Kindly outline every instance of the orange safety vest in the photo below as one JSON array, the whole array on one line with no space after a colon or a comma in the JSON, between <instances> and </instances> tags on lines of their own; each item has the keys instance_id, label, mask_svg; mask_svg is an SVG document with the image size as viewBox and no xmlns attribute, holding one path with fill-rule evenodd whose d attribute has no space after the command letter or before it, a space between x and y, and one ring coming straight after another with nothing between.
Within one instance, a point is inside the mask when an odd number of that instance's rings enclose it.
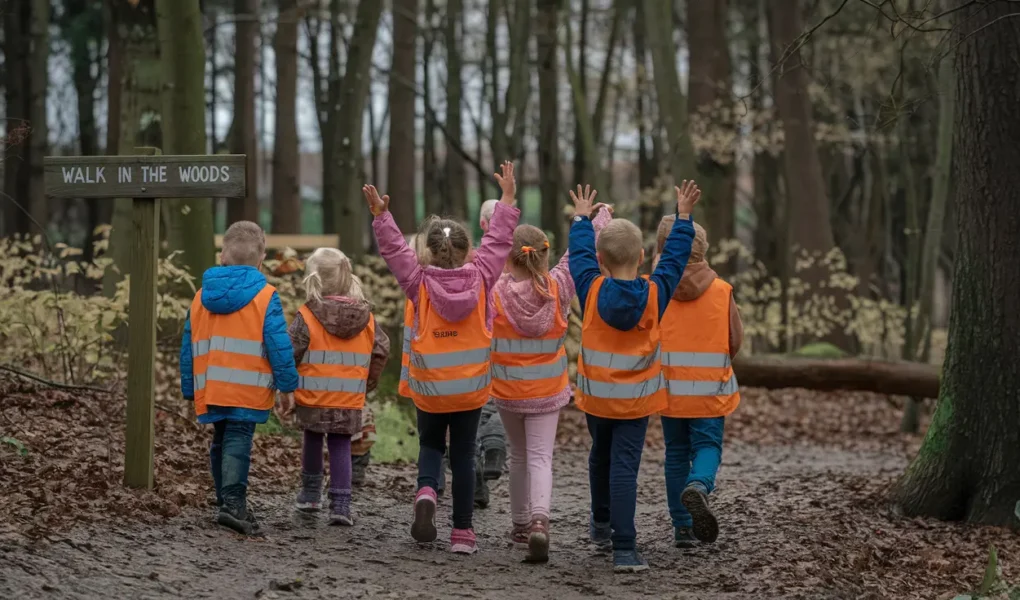
<instances>
[{"instance_id":1,"label":"orange safety vest","mask_svg":"<svg viewBox=\"0 0 1020 600\"><path fill-rule=\"evenodd\" d=\"M409 299L405 300L401 366L400 377L398 387L398 394L403 397L407 398L412 397L408 383L409 365L410 350L411 340L414 334L414 305Z\"/></svg>"},{"instance_id":2,"label":"orange safety vest","mask_svg":"<svg viewBox=\"0 0 1020 600\"><path fill-rule=\"evenodd\" d=\"M518 334L507 318L499 294L494 294L495 314L493 322L491 363L492 383L491 395L497 399L513 401L548 397L557 394L569 386L568 361L564 346L568 323L563 318L556 281L549 277L549 290L555 299L555 322L548 332L540 337L531 338Z\"/></svg>"},{"instance_id":3,"label":"orange safety vest","mask_svg":"<svg viewBox=\"0 0 1020 600\"><path fill-rule=\"evenodd\" d=\"M489 358L491 337L486 325L486 296L483 284L476 309L462 321L454 323L445 320L432 308L426 286L422 283L418 298L418 322L417 335L412 339L410 347L408 384L412 400L420 410L431 413L447 413L478 409L488 401L491 384Z\"/></svg>"},{"instance_id":4,"label":"orange safety vest","mask_svg":"<svg viewBox=\"0 0 1020 600\"><path fill-rule=\"evenodd\" d=\"M733 372L729 350L729 312L733 287L718 277L699 298L688 301L671 300L662 322L662 366L668 389L668 408L662 411L663 416L681 418L708 418L726 416L735 410L740 401L737 380Z\"/></svg>"},{"instance_id":5,"label":"orange safety vest","mask_svg":"<svg viewBox=\"0 0 1020 600\"><path fill-rule=\"evenodd\" d=\"M362 409L365 403L368 377L375 337L375 317L370 314L368 324L355 338L343 339L329 333L305 305L298 310L309 330L309 345L297 368L300 379L294 396L298 405L320 408Z\"/></svg>"},{"instance_id":6,"label":"orange safety vest","mask_svg":"<svg viewBox=\"0 0 1020 600\"><path fill-rule=\"evenodd\" d=\"M660 328L658 314L658 287L650 283L647 303L638 325L625 333L603 322L597 308L599 291L606 279L600 275L594 281L587 295L582 328L581 349L578 358L578 368L575 403L579 409L594 416L621 420L642 418L663 410L668 405L660 360Z\"/></svg>"},{"instance_id":7,"label":"orange safety vest","mask_svg":"<svg viewBox=\"0 0 1020 600\"><path fill-rule=\"evenodd\" d=\"M231 314L218 314L208 311L201 303L201 289L196 295L190 308L195 406L197 416L207 413L207 403L217 406L269 410L274 404L273 390L274 384L272 369L263 344L263 327L269 303L276 289L267 283L248 305Z\"/></svg>"}]
</instances>

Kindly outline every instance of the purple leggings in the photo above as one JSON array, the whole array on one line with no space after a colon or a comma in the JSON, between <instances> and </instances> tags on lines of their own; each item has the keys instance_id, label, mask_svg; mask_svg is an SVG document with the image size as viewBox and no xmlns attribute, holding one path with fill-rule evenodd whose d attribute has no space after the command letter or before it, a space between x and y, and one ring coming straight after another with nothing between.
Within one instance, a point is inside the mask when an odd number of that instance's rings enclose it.
<instances>
[{"instance_id":1,"label":"purple leggings","mask_svg":"<svg viewBox=\"0 0 1020 600\"><path fill-rule=\"evenodd\" d=\"M336 492L351 493L352 483L351 436L331 433L328 436L328 445L330 476L330 490ZM305 430L304 435L302 462L303 472L311 474L321 474L323 470L323 441L326 434Z\"/></svg>"}]
</instances>

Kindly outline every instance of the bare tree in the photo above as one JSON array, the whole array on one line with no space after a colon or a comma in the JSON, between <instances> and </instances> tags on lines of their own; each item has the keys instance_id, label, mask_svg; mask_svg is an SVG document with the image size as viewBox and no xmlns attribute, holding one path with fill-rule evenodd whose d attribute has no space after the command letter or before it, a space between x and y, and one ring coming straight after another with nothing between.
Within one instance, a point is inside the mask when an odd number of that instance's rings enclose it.
<instances>
[{"instance_id":1,"label":"bare tree","mask_svg":"<svg viewBox=\"0 0 1020 600\"><path fill-rule=\"evenodd\" d=\"M242 220L259 221L257 168L258 164L258 147L255 120L255 86L256 44L259 28L258 14L259 10L258 0L235 0L235 51L233 119L231 149L234 154L247 154L247 197L227 200L228 211L227 218L230 223Z\"/></svg>"},{"instance_id":2,"label":"bare tree","mask_svg":"<svg viewBox=\"0 0 1020 600\"><path fill-rule=\"evenodd\" d=\"M301 201L299 179L299 140L297 128L296 109L298 70L298 21L300 17L297 0L279 0L280 11L274 42L276 73L275 130L273 155L272 196L272 232L277 233L299 233L301 229Z\"/></svg>"},{"instance_id":3,"label":"bare tree","mask_svg":"<svg viewBox=\"0 0 1020 600\"><path fill-rule=\"evenodd\" d=\"M445 129L446 146L445 159L445 187L451 215L462 220L467 218L467 201L466 172L463 158L460 153L462 146L462 117L461 113L463 102L462 83L463 0L447 0L447 6L445 35L447 78L447 103Z\"/></svg>"},{"instance_id":4,"label":"bare tree","mask_svg":"<svg viewBox=\"0 0 1020 600\"><path fill-rule=\"evenodd\" d=\"M415 155L416 141L415 112L417 81L416 48L418 17L418 0L393 0L393 52L389 85L389 103L390 121L387 166L388 180L387 191L394 200L391 205L394 219L403 232L410 233L416 228L416 164Z\"/></svg>"},{"instance_id":5,"label":"bare tree","mask_svg":"<svg viewBox=\"0 0 1020 600\"><path fill-rule=\"evenodd\" d=\"M558 93L558 48L557 37L559 0L537 0L537 11L534 33L536 40L538 58L539 124L538 155L541 201L541 221L543 229L551 233L557 250L562 251L566 246L563 209L565 203L561 181L559 142Z\"/></svg>"}]
</instances>

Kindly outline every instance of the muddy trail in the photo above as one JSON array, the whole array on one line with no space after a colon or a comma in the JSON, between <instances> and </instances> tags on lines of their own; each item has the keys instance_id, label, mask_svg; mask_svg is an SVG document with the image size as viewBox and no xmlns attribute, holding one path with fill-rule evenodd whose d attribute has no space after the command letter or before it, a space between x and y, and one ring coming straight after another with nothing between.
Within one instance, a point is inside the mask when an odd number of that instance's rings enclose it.
<instances>
[{"instance_id":1,"label":"muddy trail","mask_svg":"<svg viewBox=\"0 0 1020 600\"><path fill-rule=\"evenodd\" d=\"M896 433L900 404L881 396L747 390L740 408L727 423L724 457L713 504L722 526L717 543L692 550L675 550L665 500L661 428L651 424L639 483L638 540L652 569L640 575L613 575L610 556L595 552L587 540L588 505L587 454L589 439L580 413L572 408L562 411L554 470L551 561L541 566L522 564L523 551L510 548L506 475L493 486L490 508L474 513L480 552L467 558L449 553L449 499L439 505L440 542L420 547L409 536L415 467L372 464L365 486L354 490L354 528L337 528L293 514L292 501L301 444L291 436L256 436L250 492L267 537L247 540L214 525L209 500L211 482L207 470L208 432L181 415L163 414L157 421L156 490L133 492L120 486L122 409L102 398L0 381L0 436L16 435L25 448L0 447L0 599L218 598L417 598L568 599L601 596L616 598L950 598L974 588L981 579L990 543L996 546L1006 580L1013 579L1020 539L1009 531L898 517L886 503L888 487L901 475L921 438Z\"/></svg>"}]
</instances>

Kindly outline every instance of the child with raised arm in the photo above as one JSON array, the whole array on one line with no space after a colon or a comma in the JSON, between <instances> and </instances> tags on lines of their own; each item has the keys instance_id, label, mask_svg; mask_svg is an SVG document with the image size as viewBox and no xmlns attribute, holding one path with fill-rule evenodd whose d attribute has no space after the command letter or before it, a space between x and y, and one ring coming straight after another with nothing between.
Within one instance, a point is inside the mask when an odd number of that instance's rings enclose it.
<instances>
[{"instance_id":1,"label":"child with raised arm","mask_svg":"<svg viewBox=\"0 0 1020 600\"><path fill-rule=\"evenodd\" d=\"M706 231L695 223L695 238L687 267L662 320L662 365L668 391L668 407L661 412L665 446L665 471L668 507L674 528L674 542L677 547L694 547L698 542L713 543L718 535L718 523L708 504L708 497L715 488L715 479L721 460L724 420L739 404L740 398L731 360L738 353L743 340L743 327L730 285L718 277L706 260L708 244ZM663 218L658 228L656 261L663 251L675 218L671 215Z\"/></svg>"},{"instance_id":2,"label":"child with raised arm","mask_svg":"<svg viewBox=\"0 0 1020 600\"><path fill-rule=\"evenodd\" d=\"M274 388L280 392L283 403L292 404L298 378L281 302L275 289L259 270L265 255L265 233L256 223L242 220L231 225L224 234L220 264L203 273L203 285L194 298L186 318L180 354L182 396L194 400L199 424L212 424L214 431L209 453L218 509L217 523L245 535L256 533L260 527L246 500L252 440L256 425L267 421L274 404Z\"/></svg>"},{"instance_id":3,"label":"child with raised arm","mask_svg":"<svg viewBox=\"0 0 1020 600\"><path fill-rule=\"evenodd\" d=\"M498 278L511 248L513 231L521 214L515 207L515 186L512 163L503 163L501 174L495 175L503 192L487 234L469 262L470 237L463 225L452 219L430 218L423 224L421 234L424 238L424 268L388 212L389 196L380 197L373 185L362 189L374 218L373 227L381 254L414 307L414 323L408 365L408 389L417 409L419 440L418 479L411 536L418 542L433 542L436 537L436 490L449 431L452 478L453 526L450 537L452 552L469 554L478 550L472 524L477 430L482 408L489 398L491 333L487 325L487 294Z\"/></svg>"},{"instance_id":4,"label":"child with raised arm","mask_svg":"<svg viewBox=\"0 0 1020 600\"><path fill-rule=\"evenodd\" d=\"M614 572L635 572L647 570L649 566L637 550L635 518L637 495L637 479L649 416L667 408L666 390L660 360L661 320L689 259L694 232L690 213L701 194L696 185L686 181L677 189L677 217L665 244L660 260L650 278L639 277L638 270L644 258L642 232L631 222L615 218L602 231L597 244L590 218L593 207L588 193L571 194L576 208L569 239L569 265L584 316L576 386L576 404L587 416L587 425L593 441L588 463L591 494L590 536L596 546L613 550Z\"/></svg>"},{"instance_id":5,"label":"child with raised arm","mask_svg":"<svg viewBox=\"0 0 1020 600\"><path fill-rule=\"evenodd\" d=\"M530 224L516 227L507 269L496 284L494 291L495 316L493 324L492 397L506 430L510 448L510 499L512 523L511 538L515 545L527 545L527 562L544 562L548 561L550 510L552 487L552 458L560 409L569 403L571 393L564 345L570 308L575 292L568 266L569 252L553 267L549 268L550 245L546 233ZM594 220L596 235L611 219L612 209L605 204L592 209L598 215Z\"/></svg>"},{"instance_id":6,"label":"child with raised arm","mask_svg":"<svg viewBox=\"0 0 1020 600\"><path fill-rule=\"evenodd\" d=\"M302 457L302 484L296 498L296 509L305 512L317 512L321 507L323 475L323 441L328 443L330 469L329 501L329 523L335 525L353 526L351 511L352 483L352 435L362 432L362 414L367 393L375 388L389 355L389 340L382 328L377 326L369 304L364 298L359 279L353 274L350 260L339 249L319 248L306 261L305 293L307 302L300 308L289 329L300 379L295 394L297 423L305 433Z\"/></svg>"}]
</instances>

